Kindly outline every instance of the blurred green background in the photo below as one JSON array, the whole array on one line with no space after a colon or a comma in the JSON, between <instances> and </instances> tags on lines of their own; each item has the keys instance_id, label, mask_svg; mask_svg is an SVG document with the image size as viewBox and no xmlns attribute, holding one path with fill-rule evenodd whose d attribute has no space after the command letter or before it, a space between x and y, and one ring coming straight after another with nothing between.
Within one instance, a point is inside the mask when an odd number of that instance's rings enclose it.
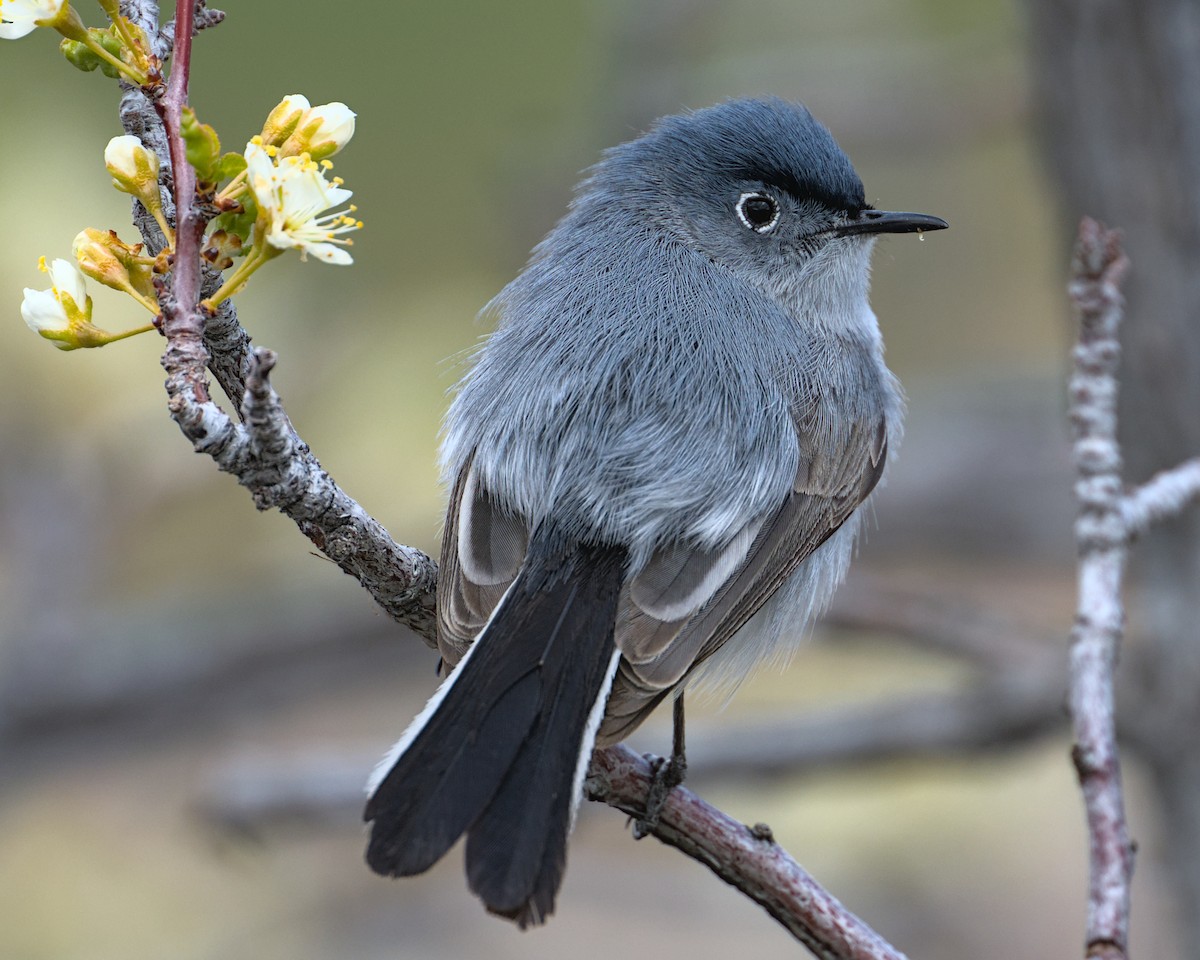
<instances>
[{"instance_id":1,"label":"blurred green background","mask_svg":"<svg viewBox=\"0 0 1200 960\"><path fill-rule=\"evenodd\" d=\"M1034 147L1020 6L998 0L584 2L580 0L337 5L228 2L226 24L197 38L192 88L195 109L238 149L285 93L346 102L359 114L357 137L336 163L366 222L349 269L282 257L256 278L238 305L253 339L280 352L275 380L297 428L336 479L403 542L436 548L442 499L435 467L438 424L462 355L486 330L474 317L563 210L574 182L603 147L633 136L656 116L738 95L770 93L803 100L845 146L878 206L935 213L952 222L950 233L886 239L877 252L874 292L892 366L910 392L909 432L859 562L873 573L1018 616L1065 643L1072 607L1069 487L1060 400L1069 328L1061 290L1069 239L1057 229ZM0 202L11 233L0 269L0 301L9 320L0 369L0 958L51 958L408 957L795 956L799 948L762 913L695 865L649 841L635 845L615 811L589 808L581 818L557 915L546 929L523 935L485 916L465 890L457 854L421 880L384 883L363 867L357 810L336 804L327 822L257 822L238 833L205 813L279 762L362 779L434 687L433 657L389 622L281 516L257 514L245 492L190 450L164 411L159 339L147 336L100 351L60 354L24 329L18 310L23 286L43 287L36 257L69 256L72 237L85 226L114 227L131 240L126 199L109 188L100 153L118 128L115 85L68 68L46 31L0 46ZM806 867L910 956L928 958L1073 955L1082 939L1084 838L1065 738L967 760L898 763L765 784L695 783L695 788L747 822L765 821ZM698 716L693 731L800 703L852 702L960 682L959 665L885 639L819 634L788 671L750 683L725 713ZM1135 769L1131 807L1139 854L1135 940L1145 956L1170 948L1152 825L1140 810ZM127 301L95 291L97 323L114 330L141 321ZM638 734L639 748L666 750L661 722ZM79 0L85 21L99 23L98 8Z\"/></svg>"}]
</instances>

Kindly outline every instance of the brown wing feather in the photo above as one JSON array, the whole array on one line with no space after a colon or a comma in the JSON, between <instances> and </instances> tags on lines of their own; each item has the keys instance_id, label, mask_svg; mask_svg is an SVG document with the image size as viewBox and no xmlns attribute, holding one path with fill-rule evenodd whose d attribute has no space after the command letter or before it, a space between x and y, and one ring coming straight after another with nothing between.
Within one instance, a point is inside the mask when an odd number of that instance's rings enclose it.
<instances>
[{"instance_id":1,"label":"brown wing feather","mask_svg":"<svg viewBox=\"0 0 1200 960\"><path fill-rule=\"evenodd\" d=\"M886 430L882 419L853 427L839 454L829 455L831 444L808 424L797 421L802 457L792 494L756 533L750 525L744 542L729 553L720 550L685 558L666 550L643 579L635 578L623 588L615 633L624 654L600 731L600 742L614 742L629 734L680 681L714 654L751 618L790 575L845 522L878 483L886 457ZM459 472L450 499L442 544L438 594L439 651L450 665L456 663L480 632L518 570L524 549L520 518L501 512L471 480L469 460ZM737 556L730 575L715 589L700 589L712 570L730 568L730 556ZM673 618L690 592L702 600L698 608ZM460 542L465 542L473 557L460 558ZM464 513L470 529L459 535Z\"/></svg>"},{"instance_id":2,"label":"brown wing feather","mask_svg":"<svg viewBox=\"0 0 1200 960\"><path fill-rule=\"evenodd\" d=\"M456 664L480 632L519 570L528 540L526 527L521 518L499 510L491 499L471 480L471 463L469 459L459 472L450 496L441 549L437 598L439 652L450 666ZM460 557L460 543L463 532L472 557ZM467 530L461 530L465 511Z\"/></svg>"},{"instance_id":3,"label":"brown wing feather","mask_svg":"<svg viewBox=\"0 0 1200 960\"><path fill-rule=\"evenodd\" d=\"M886 458L886 429L883 419L856 425L839 455L822 455L830 446L819 444L810 424L797 423L802 458L793 492L760 531L742 566L704 608L686 622L674 624L675 633L658 658L638 664L624 659L614 684L600 735L602 742L615 742L630 733L676 684L723 646L738 631L798 567L840 527L878 484ZM619 623L618 638L621 643L620 623L637 621L626 613ZM652 625L641 623L640 630L648 632Z\"/></svg>"}]
</instances>

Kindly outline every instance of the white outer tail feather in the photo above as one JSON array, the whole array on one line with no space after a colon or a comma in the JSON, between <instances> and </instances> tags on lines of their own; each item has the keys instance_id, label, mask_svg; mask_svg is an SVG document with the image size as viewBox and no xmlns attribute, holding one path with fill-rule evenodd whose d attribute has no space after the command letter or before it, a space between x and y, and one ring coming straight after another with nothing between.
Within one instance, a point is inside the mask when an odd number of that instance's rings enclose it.
<instances>
[{"instance_id":1,"label":"white outer tail feather","mask_svg":"<svg viewBox=\"0 0 1200 960\"><path fill-rule=\"evenodd\" d=\"M422 729L435 713L461 674L465 666L484 638L496 614L504 605L512 588L511 584L494 608L488 621L458 663L429 699L423 709L410 723L401 736L374 767L366 783L365 792L368 800L372 797L390 771L417 737Z\"/></svg>"},{"instance_id":2,"label":"white outer tail feather","mask_svg":"<svg viewBox=\"0 0 1200 960\"><path fill-rule=\"evenodd\" d=\"M580 745L580 752L577 761L573 783L571 817L568 830L573 830L583 791L583 785L589 765L598 729L602 721L609 694L620 662L621 650L615 647L606 672L606 677L590 712Z\"/></svg>"}]
</instances>

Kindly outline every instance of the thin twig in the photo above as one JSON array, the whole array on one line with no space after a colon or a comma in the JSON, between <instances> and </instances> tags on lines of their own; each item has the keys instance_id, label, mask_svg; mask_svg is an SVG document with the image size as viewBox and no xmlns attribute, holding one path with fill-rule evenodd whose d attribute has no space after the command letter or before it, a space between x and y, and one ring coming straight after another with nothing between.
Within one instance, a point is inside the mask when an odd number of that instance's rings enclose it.
<instances>
[{"instance_id":1,"label":"thin twig","mask_svg":"<svg viewBox=\"0 0 1200 960\"><path fill-rule=\"evenodd\" d=\"M1153 524L1176 516L1186 507L1200 499L1200 458L1196 458L1159 473L1124 498L1121 505L1124 522L1131 535L1138 535L1149 529Z\"/></svg>"},{"instance_id":2,"label":"thin twig","mask_svg":"<svg viewBox=\"0 0 1200 960\"><path fill-rule=\"evenodd\" d=\"M1075 741L1072 753L1085 803L1090 847L1090 877L1086 927L1086 957L1125 960L1128 956L1130 893L1134 854L1126 823L1114 718L1114 673L1124 618L1121 589L1129 535L1122 514L1121 456L1116 438L1117 373L1122 299L1118 285L1128 265L1117 234L1086 218L1081 224L1072 266L1070 297L1080 325L1070 386L1070 412L1074 433L1073 457L1077 475L1075 491L1079 509L1074 531L1079 549L1078 608L1072 637L1070 705Z\"/></svg>"}]
</instances>

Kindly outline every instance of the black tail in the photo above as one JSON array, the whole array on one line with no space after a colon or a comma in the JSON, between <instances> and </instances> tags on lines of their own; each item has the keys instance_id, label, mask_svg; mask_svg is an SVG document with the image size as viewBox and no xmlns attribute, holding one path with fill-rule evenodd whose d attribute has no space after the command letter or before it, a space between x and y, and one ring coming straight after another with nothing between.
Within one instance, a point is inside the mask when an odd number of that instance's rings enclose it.
<instances>
[{"instance_id":1,"label":"black tail","mask_svg":"<svg viewBox=\"0 0 1200 960\"><path fill-rule=\"evenodd\" d=\"M521 571L474 644L397 746L395 762L369 797L363 819L373 822L366 858L372 869L383 875L406 876L423 872L441 858L465 831L468 835L466 855L469 886L490 911L516 920L522 926L542 922L551 913L565 867L566 843L578 797L581 765L587 763L616 664L613 630L625 563L623 548L577 544L535 534Z\"/></svg>"}]
</instances>

